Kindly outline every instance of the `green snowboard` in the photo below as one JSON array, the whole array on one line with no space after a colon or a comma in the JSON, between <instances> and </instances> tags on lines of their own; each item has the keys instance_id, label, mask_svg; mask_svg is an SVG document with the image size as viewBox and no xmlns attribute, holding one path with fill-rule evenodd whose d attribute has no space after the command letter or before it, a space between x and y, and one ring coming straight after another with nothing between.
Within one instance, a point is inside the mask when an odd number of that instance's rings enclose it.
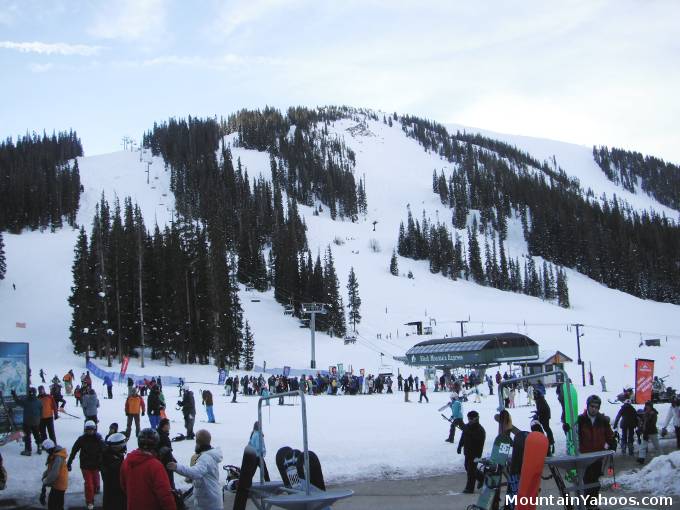
<instances>
[{"instance_id":1,"label":"green snowboard","mask_svg":"<svg viewBox=\"0 0 680 510\"><path fill-rule=\"evenodd\" d=\"M507 433L499 436L495 439L489 460L485 460L484 483L476 504L468 506L468 510L490 510L494 507L494 502L499 494L502 480L502 473L512 454L512 441Z\"/></svg>"},{"instance_id":2,"label":"green snowboard","mask_svg":"<svg viewBox=\"0 0 680 510\"><path fill-rule=\"evenodd\" d=\"M566 439L568 455L578 455L578 436L576 426L578 415L578 395L575 386L568 381L563 384L563 390L565 417L565 423L569 425L569 431ZM572 482L576 480L577 476L577 470L573 469L566 472L565 477L568 481Z\"/></svg>"}]
</instances>

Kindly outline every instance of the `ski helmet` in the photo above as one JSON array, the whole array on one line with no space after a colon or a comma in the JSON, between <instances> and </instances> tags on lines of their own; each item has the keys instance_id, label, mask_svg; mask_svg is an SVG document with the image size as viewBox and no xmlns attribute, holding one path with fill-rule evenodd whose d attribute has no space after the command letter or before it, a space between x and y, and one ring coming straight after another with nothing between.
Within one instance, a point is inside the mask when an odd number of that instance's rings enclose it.
<instances>
[{"instance_id":1,"label":"ski helmet","mask_svg":"<svg viewBox=\"0 0 680 510\"><path fill-rule=\"evenodd\" d=\"M92 420L87 420L84 425L84 429L86 430L91 429L96 429L96 423Z\"/></svg>"},{"instance_id":2,"label":"ski helmet","mask_svg":"<svg viewBox=\"0 0 680 510\"><path fill-rule=\"evenodd\" d=\"M159 436L156 430L149 428L144 428L139 434L137 438L139 448L143 450L152 450L156 448L160 440Z\"/></svg>"},{"instance_id":3,"label":"ski helmet","mask_svg":"<svg viewBox=\"0 0 680 510\"><path fill-rule=\"evenodd\" d=\"M588 408L591 404L597 404L599 408L600 405L601 407L601 398L597 395L592 395L587 398L586 403L586 404Z\"/></svg>"},{"instance_id":4,"label":"ski helmet","mask_svg":"<svg viewBox=\"0 0 680 510\"><path fill-rule=\"evenodd\" d=\"M106 443L111 446L119 446L124 445L127 441L127 437L122 433L119 432L112 434L106 439Z\"/></svg>"}]
</instances>

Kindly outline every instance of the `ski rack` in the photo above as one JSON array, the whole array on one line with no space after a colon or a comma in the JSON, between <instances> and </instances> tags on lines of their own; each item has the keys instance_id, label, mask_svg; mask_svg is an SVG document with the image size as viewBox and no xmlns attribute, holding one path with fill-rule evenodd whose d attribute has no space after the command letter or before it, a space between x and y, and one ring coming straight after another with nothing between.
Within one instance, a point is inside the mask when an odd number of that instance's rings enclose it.
<instances>
[{"instance_id":1,"label":"ski rack","mask_svg":"<svg viewBox=\"0 0 680 510\"><path fill-rule=\"evenodd\" d=\"M330 508L338 500L353 496L353 490L322 491L312 487L310 474L306 406L305 394L302 390L298 390L261 396L258 401L258 423L260 434L262 434L262 403L277 398L287 396L299 396L301 400L301 415L302 421L304 470L305 478L304 491L298 490L284 489L283 482L264 482L264 458L259 455L260 484L253 484L249 489L251 501L261 510L269 510L273 506L294 510L317 510ZM280 494L281 490L285 490L288 494Z\"/></svg>"}]
</instances>

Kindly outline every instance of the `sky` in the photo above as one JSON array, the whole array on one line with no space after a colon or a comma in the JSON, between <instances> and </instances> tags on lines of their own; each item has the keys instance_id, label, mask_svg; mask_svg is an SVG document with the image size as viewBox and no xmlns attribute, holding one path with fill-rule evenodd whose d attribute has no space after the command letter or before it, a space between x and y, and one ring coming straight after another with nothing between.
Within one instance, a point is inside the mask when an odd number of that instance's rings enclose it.
<instances>
[{"instance_id":1,"label":"sky","mask_svg":"<svg viewBox=\"0 0 680 510\"><path fill-rule=\"evenodd\" d=\"M207 0L191 2L165 0L77 1L0 0L1 137L15 137L28 131L75 129L82 139L86 156L120 150L124 135L138 140L156 122L175 116L226 116L242 108L335 105L351 105L426 117L442 123L455 123L506 133L534 136L588 145L607 145L636 150L680 164L680 99L680 41L677 37L680 1L591 0L555 2L503 0L485 2L378 0Z\"/></svg>"}]
</instances>

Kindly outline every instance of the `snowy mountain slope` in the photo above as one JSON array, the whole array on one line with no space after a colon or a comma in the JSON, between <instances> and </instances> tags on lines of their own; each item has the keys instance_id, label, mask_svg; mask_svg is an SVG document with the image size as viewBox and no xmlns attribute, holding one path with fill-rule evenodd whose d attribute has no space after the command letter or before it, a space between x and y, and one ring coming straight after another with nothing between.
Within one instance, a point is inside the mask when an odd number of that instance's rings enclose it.
<instances>
[{"instance_id":1,"label":"snowy mountain slope","mask_svg":"<svg viewBox=\"0 0 680 510\"><path fill-rule=\"evenodd\" d=\"M514 146L530 154L539 161L547 161L553 167L553 156L558 166L570 176L578 179L583 190L592 189L595 197L600 198L604 193L610 201L616 195L617 199L625 201L636 211L653 210L658 214L664 214L669 218L678 221L680 212L660 203L654 198L640 189L634 194L609 180L594 160L591 147L564 142L518 135L504 134L482 129L453 124L446 124L447 130L451 133L458 131L470 133L478 133L484 136L502 141Z\"/></svg>"},{"instance_id":2,"label":"snowy mountain slope","mask_svg":"<svg viewBox=\"0 0 680 510\"><path fill-rule=\"evenodd\" d=\"M408 203L416 219L425 211L430 218L450 225L450 213L431 190L432 170L451 172L450 163L424 151L415 140L406 138L397 122L392 128L380 122L366 121L367 129L353 129L358 122L341 119L328 127L356 152L356 175L365 177L369 213L357 222L331 220L326 210L316 217L310 207L298 206L308 227L308 238L313 255L331 245L343 296L350 267L354 267L360 286L362 320L356 345L344 345L343 340L316 333L316 361L320 369L338 363L375 373L385 364L422 377L422 371L402 366L391 360L425 337L413 336L406 322L420 320L433 325L435 336L459 335L457 320L472 320L465 327L466 334L512 331L523 332L540 343L542 350L559 349L576 360L575 332L567 324L583 323L582 356L592 367L596 380L604 374L612 391L633 382L633 360L637 357L656 359L658 375L670 374L669 385L680 386L676 359L680 354L680 306L642 300L604 286L568 269L571 310L527 296L504 292L460 280L454 281L430 273L427 262L399 258L400 274L413 271L414 279L389 275L389 258L396 245L399 223L406 219ZM402 395L367 397L318 397L309 402L310 444L321 457L329 478L412 475L445 472L463 463L451 453L440 463L442 440L449 426L434 412L447 397L432 393L430 406L404 405ZM66 301L70 291L72 258L78 231L64 229L55 233L27 232L20 235L5 235L8 271L0 287L0 340L30 341L33 372L43 367L50 376L73 367L78 374L84 367L83 359L72 355L68 331L71 313ZM79 160L84 189L78 220L89 232L95 205L104 191L111 204L115 192L121 199L128 194L141 205L147 227L171 221L173 201L163 161L154 157L148 186L146 182L147 154L120 152ZM259 366L308 368L310 355L309 329L300 329L297 319L283 315L283 307L274 301L273 291L261 293L240 291L244 314L255 334L255 362ZM209 426L229 463L237 462L256 413L255 399L247 399L248 404L230 406L220 396L215 407L219 425ZM614 188L592 161L585 161L590 149L537 140L535 157L542 159L556 153L558 164L597 193ZM299 443L298 407L274 407L267 418L265 433L271 456L280 445ZM165 366L153 361L143 370L137 360L130 361L130 373L184 375L196 391L217 379L214 366ZM234 161L240 159L250 178L270 176L268 154L232 147ZM507 249L512 257L527 253L519 221L510 221ZM122 421L122 389L116 389L116 400L102 402L102 422ZM478 406L489 436L493 428L494 396ZM78 432L81 421L63 421L58 426L67 447ZM5 456L12 467L32 465L38 473L42 459ZM641 338L661 337L660 348L638 347ZM517 422L525 425L530 410L526 407L513 412ZM639 195L637 208L660 207L652 199ZM178 458L188 459L192 445L178 444ZM580 381L579 369L574 362L566 367L574 381ZM181 427L181 416L171 409L174 431ZM597 389L580 387L581 399ZM370 242L380 246L379 252L370 251ZM15 328L15 322L26 322L27 328ZM549 401L555 410L557 403L551 394ZM169 402L175 397L174 389L169 389ZM616 409L605 403L608 414ZM80 482L73 476L76 491Z\"/></svg>"}]
</instances>

